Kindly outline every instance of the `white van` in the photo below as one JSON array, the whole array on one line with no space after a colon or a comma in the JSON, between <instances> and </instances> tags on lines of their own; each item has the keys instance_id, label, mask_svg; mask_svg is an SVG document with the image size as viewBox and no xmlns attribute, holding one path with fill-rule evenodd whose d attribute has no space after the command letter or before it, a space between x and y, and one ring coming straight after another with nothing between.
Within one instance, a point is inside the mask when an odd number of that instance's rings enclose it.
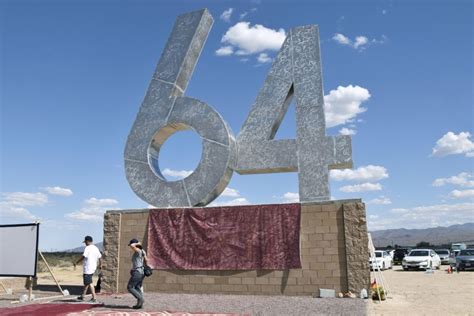
<instances>
[{"instance_id":1,"label":"white van","mask_svg":"<svg viewBox=\"0 0 474 316\"><path fill-rule=\"evenodd\" d=\"M463 250L467 249L467 247L465 243L453 243L451 246L451 250Z\"/></svg>"}]
</instances>

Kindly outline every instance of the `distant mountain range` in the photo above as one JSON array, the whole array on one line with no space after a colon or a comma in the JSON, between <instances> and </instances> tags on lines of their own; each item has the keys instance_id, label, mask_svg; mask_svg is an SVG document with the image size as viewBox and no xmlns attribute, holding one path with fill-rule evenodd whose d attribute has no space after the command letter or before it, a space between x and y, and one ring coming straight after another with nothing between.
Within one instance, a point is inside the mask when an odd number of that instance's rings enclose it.
<instances>
[{"instance_id":1,"label":"distant mountain range","mask_svg":"<svg viewBox=\"0 0 474 316\"><path fill-rule=\"evenodd\" d=\"M444 227L440 227L421 229L395 229L372 231L371 234L373 242L376 247L384 247L390 245L413 246L422 241L428 242L435 245L449 244L459 242L467 242L469 241L474 244L474 223L464 223L466 224L455 225Z\"/></svg>"},{"instance_id":2,"label":"distant mountain range","mask_svg":"<svg viewBox=\"0 0 474 316\"><path fill-rule=\"evenodd\" d=\"M76 248L65 250L63 251L65 252L72 253L70 252L78 253L82 253L84 250L85 246L84 245ZM98 242L100 243L94 243L99 249L102 253L103 251L103 242Z\"/></svg>"}]
</instances>

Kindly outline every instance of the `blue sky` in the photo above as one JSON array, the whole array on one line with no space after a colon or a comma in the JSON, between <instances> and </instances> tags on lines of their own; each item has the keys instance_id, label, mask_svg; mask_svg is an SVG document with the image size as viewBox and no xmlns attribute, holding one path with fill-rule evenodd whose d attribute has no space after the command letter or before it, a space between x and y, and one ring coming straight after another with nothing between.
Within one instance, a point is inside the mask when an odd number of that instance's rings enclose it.
<instances>
[{"instance_id":1,"label":"blue sky","mask_svg":"<svg viewBox=\"0 0 474 316\"><path fill-rule=\"evenodd\" d=\"M473 5L471 1L250 1L3 1L0 6L1 50L0 62L1 124L1 224L29 222L36 219L42 222L40 246L46 250L76 247L87 233L102 240L102 214L107 209L144 208L148 206L133 193L126 180L123 168L123 153L125 142L154 70L177 15L205 7L210 10L215 22L185 95L202 100L218 110L237 135L264 80L284 36L290 28L310 24L319 24L327 121L331 117L326 134L352 133L354 169L335 172L331 174L331 194L334 199L361 198L367 203L369 229L434 227L474 221L473 66ZM235 172L228 188L215 204L271 203L288 202L297 199L298 185L296 173L240 176ZM191 132L180 132L166 142L160 161L169 179L192 170L200 160L200 138ZM290 107L276 138L292 138L296 135L294 108Z\"/></svg>"}]
</instances>

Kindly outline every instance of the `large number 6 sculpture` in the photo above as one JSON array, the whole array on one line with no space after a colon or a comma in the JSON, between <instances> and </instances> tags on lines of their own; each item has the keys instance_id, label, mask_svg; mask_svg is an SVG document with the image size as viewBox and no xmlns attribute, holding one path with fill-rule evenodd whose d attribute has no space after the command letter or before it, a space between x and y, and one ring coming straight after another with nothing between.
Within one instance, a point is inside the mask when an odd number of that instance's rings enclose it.
<instances>
[{"instance_id":1,"label":"large number 6 sculpture","mask_svg":"<svg viewBox=\"0 0 474 316\"><path fill-rule=\"evenodd\" d=\"M290 31L244 124L236 142L229 126L215 109L203 102L183 95L213 23L212 17L206 9L185 14L178 17L159 62L127 141L125 152L125 166L127 179L136 194L151 205L162 207L205 206L217 197L226 188L234 170L241 174L288 172L298 172L300 201L322 201L330 198L328 176L330 168L352 168L350 136L329 137L325 135L325 120L318 33L316 25L295 28ZM180 181L167 181L161 173L158 162L160 147L173 133L186 129L193 129L201 136L203 143L203 153L199 164L192 174ZM296 98L297 140L273 140L294 94Z\"/></svg>"}]
</instances>

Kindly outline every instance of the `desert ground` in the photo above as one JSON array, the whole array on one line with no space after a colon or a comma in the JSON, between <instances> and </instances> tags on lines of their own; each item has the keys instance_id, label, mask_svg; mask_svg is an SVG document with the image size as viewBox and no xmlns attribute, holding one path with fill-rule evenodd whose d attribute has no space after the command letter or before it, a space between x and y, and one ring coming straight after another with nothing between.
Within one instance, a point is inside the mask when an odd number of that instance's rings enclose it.
<instances>
[{"instance_id":1,"label":"desert ground","mask_svg":"<svg viewBox=\"0 0 474 316\"><path fill-rule=\"evenodd\" d=\"M296 297L290 298L259 296L211 295L189 295L146 293L145 311L179 310L196 312L200 311L249 313L253 315L287 315L296 312L300 315L412 315L425 315L429 314L450 315L474 315L474 305L471 300L474 295L474 271L463 271L459 273L447 274L445 266L431 274L427 274L423 271L403 271L401 266L396 266L391 270L384 271L383 275L389 288L388 299L380 303L371 300L349 299L324 299ZM65 263L60 267L53 267L54 274L63 287L73 293L78 293L82 280L82 272L79 266L75 271L72 265L68 267ZM118 308L122 310L135 303L130 294L125 293L114 295L99 295L99 301L105 304L105 309ZM35 291L36 297L59 294L54 281L48 272L40 272L38 276L38 284L47 288L51 292L47 294L43 291ZM0 302L0 307L12 306L4 295ZM27 292L23 290L15 293L10 299ZM63 298L70 301L76 296Z\"/></svg>"},{"instance_id":2,"label":"desert ground","mask_svg":"<svg viewBox=\"0 0 474 316\"><path fill-rule=\"evenodd\" d=\"M369 304L369 315L474 315L474 305L473 301L474 293L474 271L463 271L459 273L448 274L446 270L449 266L443 265L440 270L434 270L434 274L428 274L421 270L417 271L403 271L402 266L395 266L390 270L383 271L383 275L390 289L389 298L381 303L373 302ZM372 272L372 281L374 275Z\"/></svg>"}]
</instances>

